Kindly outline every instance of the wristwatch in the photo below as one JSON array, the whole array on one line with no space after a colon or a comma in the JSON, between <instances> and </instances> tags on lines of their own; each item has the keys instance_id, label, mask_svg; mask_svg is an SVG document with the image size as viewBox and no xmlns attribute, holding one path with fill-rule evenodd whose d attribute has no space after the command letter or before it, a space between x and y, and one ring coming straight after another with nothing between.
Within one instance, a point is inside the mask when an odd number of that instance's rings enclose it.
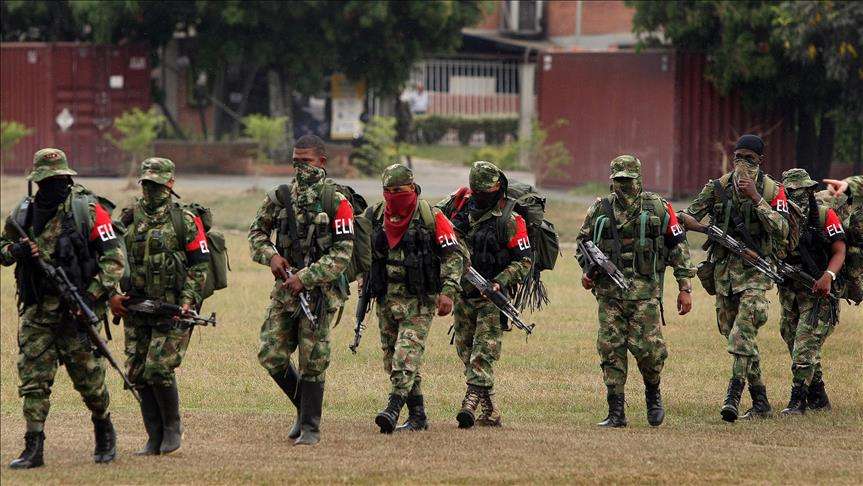
<instances>
[{"instance_id":1,"label":"wristwatch","mask_svg":"<svg viewBox=\"0 0 863 486\"><path fill-rule=\"evenodd\" d=\"M828 269L829 270L825 270L825 273L829 274L831 277L832 281L836 282L835 281L837 277L837 275L833 272Z\"/></svg>"},{"instance_id":2,"label":"wristwatch","mask_svg":"<svg viewBox=\"0 0 863 486\"><path fill-rule=\"evenodd\" d=\"M690 287L685 287L687 288L682 288L678 290L681 292L685 292L691 294L692 294L692 288Z\"/></svg>"}]
</instances>

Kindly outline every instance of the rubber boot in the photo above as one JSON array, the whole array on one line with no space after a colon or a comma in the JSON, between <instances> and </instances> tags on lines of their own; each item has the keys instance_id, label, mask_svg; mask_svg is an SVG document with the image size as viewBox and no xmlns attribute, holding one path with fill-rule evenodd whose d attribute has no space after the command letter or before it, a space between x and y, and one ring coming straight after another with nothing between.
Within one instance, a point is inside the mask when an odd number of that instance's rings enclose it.
<instances>
[{"instance_id":1,"label":"rubber boot","mask_svg":"<svg viewBox=\"0 0 863 486\"><path fill-rule=\"evenodd\" d=\"M25 443L25 447L17 459L13 460L8 466L12 469L27 469L39 467L44 465L43 455L45 435L41 432L27 432L24 437Z\"/></svg>"},{"instance_id":2,"label":"rubber boot","mask_svg":"<svg viewBox=\"0 0 863 486\"><path fill-rule=\"evenodd\" d=\"M647 414L647 418L649 425L656 427L663 423L665 415L665 410L663 405L660 387L660 383L653 384L645 383L645 395Z\"/></svg>"},{"instance_id":3,"label":"rubber boot","mask_svg":"<svg viewBox=\"0 0 863 486\"><path fill-rule=\"evenodd\" d=\"M300 383L301 393L300 420L301 433L294 443L294 445L316 445L320 440L320 424L322 412L322 403L324 391L324 383L312 382L301 380Z\"/></svg>"},{"instance_id":4,"label":"rubber boot","mask_svg":"<svg viewBox=\"0 0 863 486\"><path fill-rule=\"evenodd\" d=\"M781 411L781 414L786 416L791 415L802 415L806 412L808 388L803 382L794 382L791 391L791 396L787 407Z\"/></svg>"},{"instance_id":5,"label":"rubber boot","mask_svg":"<svg viewBox=\"0 0 863 486\"><path fill-rule=\"evenodd\" d=\"M408 408L409 414L408 418L404 424L396 428L396 432L409 431L419 431L428 429L427 417L424 410L424 399L422 395L416 395L406 397L406 403Z\"/></svg>"},{"instance_id":6,"label":"rubber boot","mask_svg":"<svg viewBox=\"0 0 863 486\"><path fill-rule=\"evenodd\" d=\"M763 385L753 385L749 384L749 390L752 401L752 407L743 414L740 419L768 418L772 417L772 408L768 400L766 392L766 387Z\"/></svg>"},{"instance_id":7,"label":"rubber boot","mask_svg":"<svg viewBox=\"0 0 863 486\"><path fill-rule=\"evenodd\" d=\"M136 452L135 455L156 455L160 454L160 446L162 441L163 427L161 413L153 391L149 384L138 388L138 392L141 399L140 407L144 426L148 436L148 439L143 448Z\"/></svg>"},{"instance_id":8,"label":"rubber boot","mask_svg":"<svg viewBox=\"0 0 863 486\"><path fill-rule=\"evenodd\" d=\"M614 428L620 428L628 426L625 414L625 393L616 394L609 389L607 396L608 409L609 409L607 417L596 426Z\"/></svg>"},{"instance_id":9,"label":"rubber boot","mask_svg":"<svg viewBox=\"0 0 863 486\"><path fill-rule=\"evenodd\" d=\"M169 454L179 449L181 445L183 430L179 408L179 396L175 378L170 385L166 386L161 385L152 387L161 414L163 426L163 435L160 450L160 454Z\"/></svg>"},{"instance_id":10,"label":"rubber boot","mask_svg":"<svg viewBox=\"0 0 863 486\"><path fill-rule=\"evenodd\" d=\"M812 382L809 387L807 398L807 406L810 411L826 411L831 409L831 405L827 394L821 373L817 372L814 377Z\"/></svg>"},{"instance_id":11,"label":"rubber boot","mask_svg":"<svg viewBox=\"0 0 863 486\"><path fill-rule=\"evenodd\" d=\"M298 372L289 362L288 367L284 373L279 373L274 375L270 375L280 388L291 401L295 407L297 412L294 423L288 434L289 439L295 439L299 437L300 433L300 415L301 393L299 385L300 378Z\"/></svg>"},{"instance_id":12,"label":"rubber boot","mask_svg":"<svg viewBox=\"0 0 863 486\"><path fill-rule=\"evenodd\" d=\"M724 403L720 412L723 420L727 422L735 422L739 415L739 406L742 393L745 384L743 379L732 378L729 383Z\"/></svg>"},{"instance_id":13,"label":"rubber boot","mask_svg":"<svg viewBox=\"0 0 863 486\"><path fill-rule=\"evenodd\" d=\"M475 419L476 411L485 392L483 388L478 386L469 384L467 387L466 393L462 403L461 408L456 417L460 428L471 428L475 423Z\"/></svg>"},{"instance_id":14,"label":"rubber boot","mask_svg":"<svg viewBox=\"0 0 863 486\"><path fill-rule=\"evenodd\" d=\"M395 394L391 394L389 397L389 402L385 409L378 413L375 418L375 422L380 428L380 433L389 434L393 432L398 424L400 412L405 403L405 397Z\"/></svg>"},{"instance_id":15,"label":"rubber boot","mask_svg":"<svg viewBox=\"0 0 863 486\"><path fill-rule=\"evenodd\" d=\"M496 427L502 425L502 418L500 413L493 401L493 397L494 393L492 389L487 389L481 397L482 414L476 420L476 424L481 426Z\"/></svg>"},{"instance_id":16,"label":"rubber boot","mask_svg":"<svg viewBox=\"0 0 863 486\"><path fill-rule=\"evenodd\" d=\"M93 455L95 463L108 463L113 461L116 457L116 434L109 414L104 418L98 418L92 417L92 421L94 425L95 447Z\"/></svg>"}]
</instances>

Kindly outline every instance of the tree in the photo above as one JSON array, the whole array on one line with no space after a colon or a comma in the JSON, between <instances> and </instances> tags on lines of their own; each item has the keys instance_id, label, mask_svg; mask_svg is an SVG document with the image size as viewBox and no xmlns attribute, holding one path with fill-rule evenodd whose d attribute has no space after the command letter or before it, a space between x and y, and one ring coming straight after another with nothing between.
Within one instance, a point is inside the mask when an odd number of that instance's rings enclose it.
<instances>
[{"instance_id":1,"label":"tree","mask_svg":"<svg viewBox=\"0 0 863 486\"><path fill-rule=\"evenodd\" d=\"M847 99L856 98L854 76L840 76L835 66L851 64L850 53L863 49L863 33L858 3L845 1L823 2L784 2L711 0L713 1L627 2L636 8L633 24L634 31L641 36L641 46L669 44L680 50L704 53L708 60L707 78L724 94L738 90L747 109L768 109L781 114L785 122L797 129L796 165L809 170L813 177L824 177L829 171L834 149L836 111ZM813 42L804 40L818 38L821 48L828 56L810 55ZM828 58L844 56L844 63ZM815 22L819 11L823 16Z\"/></svg>"},{"instance_id":2,"label":"tree","mask_svg":"<svg viewBox=\"0 0 863 486\"><path fill-rule=\"evenodd\" d=\"M128 188L134 187L135 176L138 172L139 164L153 153L153 143L165 121L164 117L153 110L143 111L138 108L133 108L117 117L114 121L114 126L121 136L117 139L110 133L105 134L105 138L122 150L129 156L129 167L127 175L128 181Z\"/></svg>"}]
</instances>

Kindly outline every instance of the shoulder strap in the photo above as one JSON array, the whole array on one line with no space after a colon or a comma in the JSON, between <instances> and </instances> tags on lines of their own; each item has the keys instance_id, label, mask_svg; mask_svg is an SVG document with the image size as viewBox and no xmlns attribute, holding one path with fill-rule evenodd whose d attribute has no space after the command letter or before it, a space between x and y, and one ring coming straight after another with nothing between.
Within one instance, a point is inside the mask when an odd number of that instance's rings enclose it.
<instances>
[{"instance_id":1,"label":"shoulder strap","mask_svg":"<svg viewBox=\"0 0 863 486\"><path fill-rule=\"evenodd\" d=\"M764 176L762 172L762 176L764 179L764 184L762 192L762 195L765 199L769 203L775 198L778 193L778 184L772 178Z\"/></svg>"},{"instance_id":2,"label":"shoulder strap","mask_svg":"<svg viewBox=\"0 0 863 486\"><path fill-rule=\"evenodd\" d=\"M286 211L286 218L282 220L280 232L288 234L291 240L292 252L295 257L301 254L302 249L297 226L296 216L290 194L290 186L283 184L276 189L276 196L278 201L282 204ZM297 266L300 262L290 262Z\"/></svg>"},{"instance_id":3,"label":"shoulder strap","mask_svg":"<svg viewBox=\"0 0 863 486\"><path fill-rule=\"evenodd\" d=\"M505 204L501 211L501 216L497 218L497 228L499 237L499 241L506 241L508 240L506 232L508 223L516 205L516 200L507 197L505 200Z\"/></svg>"},{"instance_id":4,"label":"shoulder strap","mask_svg":"<svg viewBox=\"0 0 863 486\"><path fill-rule=\"evenodd\" d=\"M421 199L418 204L418 211L422 220L424 225L433 233L436 231L435 219L430 204L425 200Z\"/></svg>"},{"instance_id":5,"label":"shoulder strap","mask_svg":"<svg viewBox=\"0 0 863 486\"><path fill-rule=\"evenodd\" d=\"M15 220L25 231L29 231L29 226L31 219L33 199L32 196L25 196L19 203L16 208L10 216L10 218Z\"/></svg>"},{"instance_id":6,"label":"shoulder strap","mask_svg":"<svg viewBox=\"0 0 863 486\"><path fill-rule=\"evenodd\" d=\"M175 202L170 209L170 215L174 231L178 241L181 246L185 247L187 235L186 234L185 225L183 221L183 208Z\"/></svg>"},{"instance_id":7,"label":"shoulder strap","mask_svg":"<svg viewBox=\"0 0 863 486\"><path fill-rule=\"evenodd\" d=\"M336 208L334 203L336 188L334 183L327 182L322 186L321 197L322 208L331 220L334 219Z\"/></svg>"},{"instance_id":8,"label":"shoulder strap","mask_svg":"<svg viewBox=\"0 0 863 486\"><path fill-rule=\"evenodd\" d=\"M611 201L608 197L602 198L602 204L606 217L611 224L610 229L613 240L614 240L612 246L614 262L618 264L621 262L621 248L622 246L618 231L618 225L614 213Z\"/></svg>"},{"instance_id":9,"label":"shoulder strap","mask_svg":"<svg viewBox=\"0 0 863 486\"><path fill-rule=\"evenodd\" d=\"M76 226L81 233L87 235L91 232L90 224L89 205L95 199L83 194L73 196L71 203L71 210Z\"/></svg>"}]
</instances>

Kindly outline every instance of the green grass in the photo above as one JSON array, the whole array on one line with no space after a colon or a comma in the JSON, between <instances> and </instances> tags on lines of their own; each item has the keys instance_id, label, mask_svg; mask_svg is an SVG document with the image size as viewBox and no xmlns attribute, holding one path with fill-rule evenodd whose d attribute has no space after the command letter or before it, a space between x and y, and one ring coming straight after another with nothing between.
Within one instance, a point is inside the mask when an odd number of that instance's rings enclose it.
<instances>
[{"instance_id":1,"label":"green grass","mask_svg":"<svg viewBox=\"0 0 863 486\"><path fill-rule=\"evenodd\" d=\"M355 298L349 301L340 325L331 331L332 359L327 375L322 444L312 449L293 448L285 435L293 419L293 408L257 362L258 336L272 282L268 269L249 261L244 231L262 194L230 193L217 195L186 193L183 198L218 205L217 220L226 226L232 267L229 287L206 302L203 312L217 311L219 326L196 330L178 377L186 432L183 449L171 457L139 458L132 455L145 438L136 404L112 370L108 374L114 420L118 430L120 458L111 466L92 465L92 425L63 368L57 372L47 430L46 467L32 471L12 471L4 466L21 451L23 430L16 374L17 325L12 268L0 269L0 478L3 484L174 483L442 483L453 484L514 483L858 483L863 475L863 359L863 312L843 304L842 319L822 350L825 376L833 407L830 413L730 425L721 421L718 413L732 363L716 327L712 300L695 282L694 311L684 318L673 313L675 293L665 295L668 325L662 329L671 353L663 374L663 395L668 411L666 424L656 430L646 425L642 383L632 360L626 400L630 426L624 430L601 430L592 425L606 415L606 404L596 348L596 301L578 284L581 273L570 250L559 261L557 270L545 276L553 302L545 311L525 316L538 327L529 341L517 330L504 336L502 360L495 366L497 398L503 413L504 428L458 430L454 418L464 392L463 367L449 343L450 316L434 319L422 368L431 430L423 434L381 436L372 422L375 413L385 405L389 379L382 369L379 336L373 315L357 356L349 353ZM765 378L773 407L782 408L790 389L789 355L778 333L779 308L775 292L770 292L770 320L758 336ZM550 206L549 213L568 241L579 225L584 206ZM22 193L20 182L3 180L1 206L5 214ZM107 185L95 188L119 201L130 194ZM113 352L122 357L122 328L114 327Z\"/></svg>"}]
</instances>

